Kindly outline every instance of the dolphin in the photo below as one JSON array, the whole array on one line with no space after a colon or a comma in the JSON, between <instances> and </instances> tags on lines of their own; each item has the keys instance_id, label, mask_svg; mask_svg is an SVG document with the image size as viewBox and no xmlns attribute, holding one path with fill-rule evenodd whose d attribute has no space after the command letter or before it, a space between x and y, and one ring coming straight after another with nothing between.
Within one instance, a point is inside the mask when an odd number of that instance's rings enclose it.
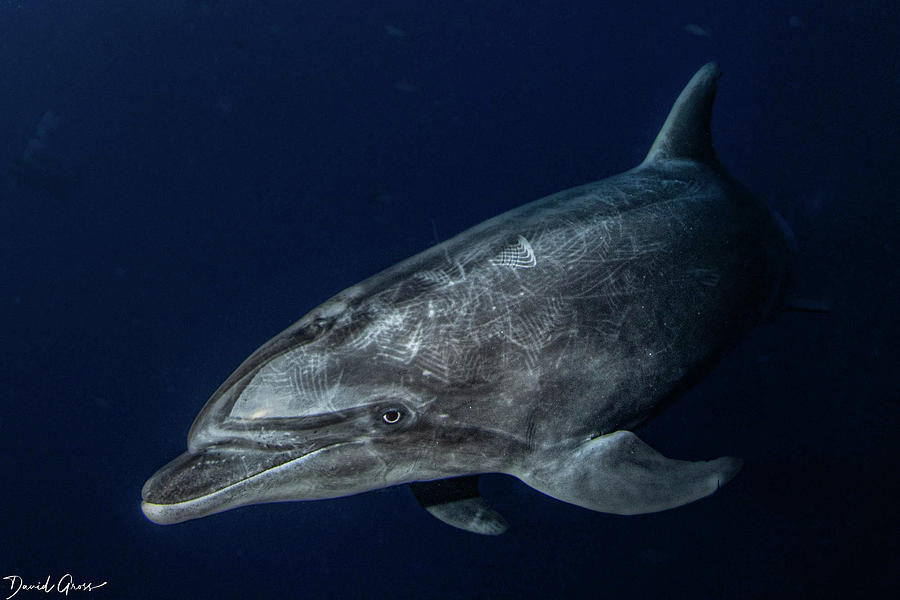
<instances>
[{"instance_id":1,"label":"dolphin","mask_svg":"<svg viewBox=\"0 0 900 600\"><path fill-rule=\"evenodd\" d=\"M478 475L505 473L551 497L592 510L617 514L649 513L677 507L712 494L737 474L742 462L733 456L695 462L666 458L632 432L685 392L753 327L784 310L793 281L791 237L777 215L728 174L713 150L709 123L720 70L714 62L700 68L679 96L643 162L625 173L553 194L493 218L338 293L252 353L212 395L191 426L186 451L152 476L142 488L142 512L153 522L167 525L255 503L335 498L409 482L422 507L447 524L480 534L500 534L508 523L478 494Z\"/></svg>"}]
</instances>

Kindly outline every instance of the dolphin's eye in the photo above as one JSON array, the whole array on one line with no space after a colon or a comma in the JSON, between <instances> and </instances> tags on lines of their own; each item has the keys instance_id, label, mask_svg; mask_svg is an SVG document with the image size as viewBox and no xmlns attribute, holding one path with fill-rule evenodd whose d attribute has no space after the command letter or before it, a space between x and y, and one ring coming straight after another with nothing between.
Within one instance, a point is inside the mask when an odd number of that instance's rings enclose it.
<instances>
[{"instance_id":1,"label":"dolphin's eye","mask_svg":"<svg viewBox=\"0 0 900 600\"><path fill-rule=\"evenodd\" d=\"M385 412L382 416L385 423L390 424L395 424L401 420L402 414L399 410L395 409L390 409Z\"/></svg>"}]
</instances>

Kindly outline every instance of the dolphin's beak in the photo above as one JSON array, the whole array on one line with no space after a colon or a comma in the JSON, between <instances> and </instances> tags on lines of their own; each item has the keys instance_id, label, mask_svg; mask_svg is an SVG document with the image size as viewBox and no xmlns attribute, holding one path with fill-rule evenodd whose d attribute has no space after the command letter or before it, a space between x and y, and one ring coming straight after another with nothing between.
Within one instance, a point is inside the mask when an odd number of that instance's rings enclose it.
<instances>
[{"instance_id":1,"label":"dolphin's beak","mask_svg":"<svg viewBox=\"0 0 900 600\"><path fill-rule=\"evenodd\" d=\"M200 452L182 454L154 474L143 486L141 508L147 518L158 524L172 524L220 512L248 504L328 497L341 494L317 492L315 487L321 459L329 460L332 452L353 444L331 443L310 451L293 450L276 452L244 448L210 449ZM307 478L307 486L301 482Z\"/></svg>"},{"instance_id":2,"label":"dolphin's beak","mask_svg":"<svg viewBox=\"0 0 900 600\"><path fill-rule=\"evenodd\" d=\"M368 438L371 410L367 406L300 416L267 416L255 414L258 408L264 413L286 399L283 389L263 378L254 390L265 399L251 410L235 411L235 405L260 371L292 347L310 343L309 336L302 327L294 326L267 343L247 359L215 392L197 416L188 435L188 450L155 473L143 486L141 508L149 520L161 524L176 523L250 504L269 502L331 498L380 487L386 466L372 452L360 451ZM259 392L260 388L272 393L268 396ZM374 475L360 477L368 469ZM276 377L276 384L284 383Z\"/></svg>"},{"instance_id":3,"label":"dolphin's beak","mask_svg":"<svg viewBox=\"0 0 900 600\"><path fill-rule=\"evenodd\" d=\"M153 522L163 524L175 523L215 513L248 503L246 498L253 495L250 488L258 488L265 475L297 459L296 453L284 452L275 453L253 450L242 449L238 450L212 450L196 453L184 453L154 474L145 484L142 491L142 512Z\"/></svg>"}]
</instances>

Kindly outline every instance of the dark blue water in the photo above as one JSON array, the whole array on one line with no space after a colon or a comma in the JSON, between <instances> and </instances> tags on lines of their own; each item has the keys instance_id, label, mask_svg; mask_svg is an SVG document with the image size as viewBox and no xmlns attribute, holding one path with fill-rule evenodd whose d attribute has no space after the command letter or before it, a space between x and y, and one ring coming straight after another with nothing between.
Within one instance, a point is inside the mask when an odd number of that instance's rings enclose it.
<instances>
[{"instance_id":1,"label":"dark blue water","mask_svg":"<svg viewBox=\"0 0 900 600\"><path fill-rule=\"evenodd\" d=\"M898 267L900 115L900 11L893 2L765 2L723 8L714 2L650 3L638 8L598 2L338 2L238 1L70 2L0 0L0 380L4 407L0 416L0 576L18 575L33 583L71 573L77 581L109 582L92 594L70 591L74 598L324 598L667 597L671 598L882 597L898 588ZM677 510L635 517L608 516L557 502L508 477L486 477L482 491L513 525L498 539L453 530L425 514L405 486L333 501L254 506L166 528L149 523L139 511L141 485L157 468L184 450L188 426L209 395L254 348L335 292L487 217L558 190L622 171L640 162L678 91L698 66L712 58L724 71L712 126L717 152L732 172L786 216L801 247L801 289L832 306L828 315L789 314L757 331L696 388L640 434L665 455L696 460L732 453L747 460L740 476L712 497ZM18 599L48 596L23 590Z\"/></svg>"}]
</instances>

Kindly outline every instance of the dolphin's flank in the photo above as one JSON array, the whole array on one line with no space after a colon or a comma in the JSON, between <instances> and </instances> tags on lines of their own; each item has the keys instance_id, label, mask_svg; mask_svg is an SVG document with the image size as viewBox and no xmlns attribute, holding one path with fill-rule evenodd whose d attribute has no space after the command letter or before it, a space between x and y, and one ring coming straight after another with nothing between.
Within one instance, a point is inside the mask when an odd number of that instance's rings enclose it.
<instances>
[{"instance_id":1,"label":"dolphin's flank","mask_svg":"<svg viewBox=\"0 0 900 600\"><path fill-rule=\"evenodd\" d=\"M511 474L546 495L593 510L621 514L647 513L676 507L709 495L739 472L740 460L726 457L700 463L665 458L631 432L689 388L754 326L782 311L791 282L789 244L775 214L729 175L713 153L709 123L719 75L717 64L703 66L683 89L643 163L628 172L546 197L495 217L339 293L257 350L217 389L197 417L188 435L188 451L158 471L144 486L142 510L155 523L175 523L254 503L332 498L408 482L428 512L453 526L483 534L501 534L508 525L478 494L477 475L490 472Z\"/></svg>"}]
</instances>

